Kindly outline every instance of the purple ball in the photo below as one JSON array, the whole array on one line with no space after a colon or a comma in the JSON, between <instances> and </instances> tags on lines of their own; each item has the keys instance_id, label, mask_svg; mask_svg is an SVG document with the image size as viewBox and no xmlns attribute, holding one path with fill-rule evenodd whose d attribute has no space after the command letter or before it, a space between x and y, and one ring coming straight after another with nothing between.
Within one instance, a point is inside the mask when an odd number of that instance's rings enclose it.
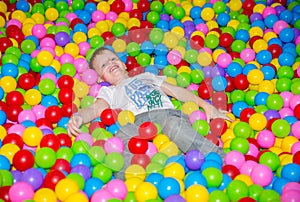
<instances>
[{"instance_id":1,"label":"purple ball","mask_svg":"<svg viewBox=\"0 0 300 202\"><path fill-rule=\"evenodd\" d=\"M35 168L31 168L27 170L22 174L21 182L26 182L32 186L34 190L36 190L38 189L42 186L43 182L43 174L37 169Z\"/></svg>"},{"instance_id":2,"label":"purple ball","mask_svg":"<svg viewBox=\"0 0 300 202\"><path fill-rule=\"evenodd\" d=\"M22 172L17 170L13 170L12 172L11 170L11 173L13 177L13 183L20 182L22 178Z\"/></svg>"},{"instance_id":3,"label":"purple ball","mask_svg":"<svg viewBox=\"0 0 300 202\"><path fill-rule=\"evenodd\" d=\"M160 16L160 20L162 20L169 21L170 19L169 15L167 14L161 14Z\"/></svg>"},{"instance_id":4,"label":"purple ball","mask_svg":"<svg viewBox=\"0 0 300 202\"><path fill-rule=\"evenodd\" d=\"M168 197L163 201L167 202L185 202L184 198L181 196L177 194L173 194L175 195L172 195Z\"/></svg>"},{"instance_id":5,"label":"purple ball","mask_svg":"<svg viewBox=\"0 0 300 202\"><path fill-rule=\"evenodd\" d=\"M205 156L198 150L191 150L186 154L185 158L185 162L187 167L191 170L199 170L204 162L205 160Z\"/></svg>"},{"instance_id":6,"label":"purple ball","mask_svg":"<svg viewBox=\"0 0 300 202\"><path fill-rule=\"evenodd\" d=\"M281 6L276 6L275 9L276 10L276 14L279 16L282 11L286 10L286 8L285 7L280 5Z\"/></svg>"},{"instance_id":7,"label":"purple ball","mask_svg":"<svg viewBox=\"0 0 300 202\"><path fill-rule=\"evenodd\" d=\"M195 26L193 21L186 21L182 24L186 27L191 26Z\"/></svg>"},{"instance_id":8,"label":"purple ball","mask_svg":"<svg viewBox=\"0 0 300 202\"><path fill-rule=\"evenodd\" d=\"M195 27L193 24L192 26L188 26L184 27L185 35L186 38L190 38L191 34L195 31Z\"/></svg>"},{"instance_id":9,"label":"purple ball","mask_svg":"<svg viewBox=\"0 0 300 202\"><path fill-rule=\"evenodd\" d=\"M211 78L212 76L212 67L210 66L206 66L205 68L204 66L202 70L205 76L205 78Z\"/></svg>"},{"instance_id":10,"label":"purple ball","mask_svg":"<svg viewBox=\"0 0 300 202\"><path fill-rule=\"evenodd\" d=\"M91 172L89 168L87 166L83 165L76 165L76 166L72 168L70 173L77 173L81 175L85 180L88 180L91 176Z\"/></svg>"},{"instance_id":11,"label":"purple ball","mask_svg":"<svg viewBox=\"0 0 300 202\"><path fill-rule=\"evenodd\" d=\"M70 36L65 32L58 32L55 36L55 41L58 46L64 46L70 42Z\"/></svg>"},{"instance_id":12,"label":"purple ball","mask_svg":"<svg viewBox=\"0 0 300 202\"><path fill-rule=\"evenodd\" d=\"M275 110L268 110L264 112L264 115L268 121L272 119L273 118L281 118L279 113Z\"/></svg>"},{"instance_id":13,"label":"purple ball","mask_svg":"<svg viewBox=\"0 0 300 202\"><path fill-rule=\"evenodd\" d=\"M274 0L266 0L266 4L269 6L271 6L274 2Z\"/></svg>"},{"instance_id":14,"label":"purple ball","mask_svg":"<svg viewBox=\"0 0 300 202\"><path fill-rule=\"evenodd\" d=\"M211 73L211 77L213 78L217 76L223 76L224 78L225 74L225 69L220 67L219 67L215 66L217 67L212 68Z\"/></svg>"},{"instance_id":15,"label":"purple ball","mask_svg":"<svg viewBox=\"0 0 300 202\"><path fill-rule=\"evenodd\" d=\"M109 86L111 85L107 82L101 82L100 85L103 86Z\"/></svg>"},{"instance_id":16,"label":"purple ball","mask_svg":"<svg viewBox=\"0 0 300 202\"><path fill-rule=\"evenodd\" d=\"M263 16L259 13L255 13L251 14L250 18L250 22L253 23L255 21L259 20L263 20Z\"/></svg>"}]
</instances>

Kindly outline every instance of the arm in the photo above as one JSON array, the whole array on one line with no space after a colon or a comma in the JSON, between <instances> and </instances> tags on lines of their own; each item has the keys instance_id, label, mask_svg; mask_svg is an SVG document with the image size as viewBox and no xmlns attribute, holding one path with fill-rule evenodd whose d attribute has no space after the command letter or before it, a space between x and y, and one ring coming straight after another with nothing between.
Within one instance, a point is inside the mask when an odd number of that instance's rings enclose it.
<instances>
[{"instance_id":1,"label":"arm","mask_svg":"<svg viewBox=\"0 0 300 202\"><path fill-rule=\"evenodd\" d=\"M89 122L93 120L99 116L102 112L104 109L109 108L109 106L107 102L105 100L101 99L97 99L95 102L95 103L88 107L82 109L78 112L72 115L72 116L68 123L68 134L77 135L80 133L80 129L81 125Z\"/></svg>"},{"instance_id":2,"label":"arm","mask_svg":"<svg viewBox=\"0 0 300 202\"><path fill-rule=\"evenodd\" d=\"M211 105L202 99L191 92L181 87L170 84L166 82L163 82L161 86L161 88L166 94L175 98L183 102L192 101L196 103L199 107L203 108L206 113L207 119L207 121L209 121L214 118L221 118L231 121L231 119L227 116L226 115L227 112L223 111L220 111L217 109L212 105Z\"/></svg>"}]
</instances>

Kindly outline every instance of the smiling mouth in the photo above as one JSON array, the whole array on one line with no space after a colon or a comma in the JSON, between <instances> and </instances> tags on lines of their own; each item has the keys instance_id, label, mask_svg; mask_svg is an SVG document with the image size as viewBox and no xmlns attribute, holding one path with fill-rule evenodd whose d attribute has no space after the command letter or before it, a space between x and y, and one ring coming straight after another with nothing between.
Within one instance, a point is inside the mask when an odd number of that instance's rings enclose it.
<instances>
[{"instance_id":1,"label":"smiling mouth","mask_svg":"<svg viewBox=\"0 0 300 202\"><path fill-rule=\"evenodd\" d=\"M118 65L114 65L110 68L109 72L112 72L120 68L119 67Z\"/></svg>"}]
</instances>

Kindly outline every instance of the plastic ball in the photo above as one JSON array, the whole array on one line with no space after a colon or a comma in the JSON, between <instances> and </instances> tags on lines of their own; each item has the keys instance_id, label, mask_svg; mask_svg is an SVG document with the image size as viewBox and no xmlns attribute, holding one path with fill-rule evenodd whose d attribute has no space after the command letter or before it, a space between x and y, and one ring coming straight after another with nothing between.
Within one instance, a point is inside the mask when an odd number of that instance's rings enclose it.
<instances>
[{"instance_id":1,"label":"plastic ball","mask_svg":"<svg viewBox=\"0 0 300 202\"><path fill-rule=\"evenodd\" d=\"M275 137L273 133L271 131L267 130L263 130L259 132L257 136L257 141L260 147L265 148L269 148L273 146L275 142Z\"/></svg>"},{"instance_id":2,"label":"plastic ball","mask_svg":"<svg viewBox=\"0 0 300 202\"><path fill-rule=\"evenodd\" d=\"M226 190L227 195L228 195L231 200L238 200L242 198L247 196L249 191L247 185L242 181L238 180L234 180L230 182Z\"/></svg>"},{"instance_id":3,"label":"plastic ball","mask_svg":"<svg viewBox=\"0 0 300 202\"><path fill-rule=\"evenodd\" d=\"M192 150L190 151L186 154L185 161L187 167L191 170L199 170L204 162L204 155L198 150Z\"/></svg>"},{"instance_id":4,"label":"plastic ball","mask_svg":"<svg viewBox=\"0 0 300 202\"><path fill-rule=\"evenodd\" d=\"M208 201L209 199L209 194L207 190L204 186L195 184L195 185L190 186L186 191L186 200L187 202L198 201Z\"/></svg>"},{"instance_id":5,"label":"plastic ball","mask_svg":"<svg viewBox=\"0 0 300 202\"><path fill-rule=\"evenodd\" d=\"M149 182L143 182L137 186L135 192L135 198L139 201L144 201L154 199L156 199L158 195L158 192L155 186Z\"/></svg>"},{"instance_id":6,"label":"plastic ball","mask_svg":"<svg viewBox=\"0 0 300 202\"><path fill-rule=\"evenodd\" d=\"M130 138L129 142L128 143L128 147L131 153L136 154L145 154L146 150L147 152L148 146L148 141L146 139L142 139L138 137L140 136L138 136Z\"/></svg>"},{"instance_id":7,"label":"plastic ball","mask_svg":"<svg viewBox=\"0 0 300 202\"><path fill-rule=\"evenodd\" d=\"M273 178L272 171L268 166L264 165L257 164L259 165L254 166L250 175L250 176L254 183L262 186L266 186L271 182Z\"/></svg>"},{"instance_id":8,"label":"plastic ball","mask_svg":"<svg viewBox=\"0 0 300 202\"><path fill-rule=\"evenodd\" d=\"M32 186L28 183L24 182L18 182L14 184L13 184L10 189L9 192L9 197L11 201L21 201L28 200L32 199L34 195L34 191Z\"/></svg>"},{"instance_id":9,"label":"plastic ball","mask_svg":"<svg viewBox=\"0 0 300 202\"><path fill-rule=\"evenodd\" d=\"M192 125L193 129L197 131L200 135L204 136L208 135L210 128L208 123L204 120L196 120Z\"/></svg>"},{"instance_id":10,"label":"plastic ball","mask_svg":"<svg viewBox=\"0 0 300 202\"><path fill-rule=\"evenodd\" d=\"M130 111L126 110L122 110L118 115L118 123L122 126L123 126L129 123L133 124L135 122L135 118L134 114Z\"/></svg>"},{"instance_id":11,"label":"plastic ball","mask_svg":"<svg viewBox=\"0 0 300 202\"><path fill-rule=\"evenodd\" d=\"M249 82L249 83L254 84L259 84L263 81L264 77L263 73L259 70L257 69L253 69L255 70L252 70L248 73L247 78Z\"/></svg>"},{"instance_id":12,"label":"plastic ball","mask_svg":"<svg viewBox=\"0 0 300 202\"><path fill-rule=\"evenodd\" d=\"M40 149L36 152L35 159L36 164L42 168L49 168L53 166L55 164L56 158L55 152L51 149L46 147Z\"/></svg>"},{"instance_id":13,"label":"plastic ball","mask_svg":"<svg viewBox=\"0 0 300 202\"><path fill-rule=\"evenodd\" d=\"M33 200L34 200L38 202L43 201L56 201L57 199L56 195L54 191L48 188L42 188L38 190L34 193Z\"/></svg>"},{"instance_id":14,"label":"plastic ball","mask_svg":"<svg viewBox=\"0 0 300 202\"><path fill-rule=\"evenodd\" d=\"M100 118L101 120L104 124L109 126L113 124L117 121L118 115L116 111L112 109L106 109L101 113Z\"/></svg>"},{"instance_id":15,"label":"plastic ball","mask_svg":"<svg viewBox=\"0 0 300 202\"><path fill-rule=\"evenodd\" d=\"M169 177L166 177L159 182L158 187L158 193L161 198L165 199L171 195L175 194L179 194L180 192L180 186L177 180L173 178Z\"/></svg>"},{"instance_id":16,"label":"plastic ball","mask_svg":"<svg viewBox=\"0 0 300 202\"><path fill-rule=\"evenodd\" d=\"M267 124L267 120L265 116L261 114L257 113L256 113L252 115L251 116L249 119L249 124L253 130L260 131L265 128Z\"/></svg>"},{"instance_id":17,"label":"plastic ball","mask_svg":"<svg viewBox=\"0 0 300 202\"><path fill-rule=\"evenodd\" d=\"M14 155L13 160L13 164L16 169L22 171L24 171L30 168L34 165L34 157L32 153L30 151L26 150L20 150Z\"/></svg>"}]
</instances>

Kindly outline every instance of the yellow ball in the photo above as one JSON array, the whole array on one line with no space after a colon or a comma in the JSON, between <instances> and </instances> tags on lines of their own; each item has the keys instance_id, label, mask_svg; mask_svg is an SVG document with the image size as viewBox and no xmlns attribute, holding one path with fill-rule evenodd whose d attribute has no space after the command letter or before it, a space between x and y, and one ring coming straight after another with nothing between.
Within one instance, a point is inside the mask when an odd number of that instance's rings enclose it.
<instances>
[{"instance_id":1,"label":"yellow ball","mask_svg":"<svg viewBox=\"0 0 300 202\"><path fill-rule=\"evenodd\" d=\"M239 0L232 0L228 5L231 11L240 11L240 10L242 7L242 2Z\"/></svg>"},{"instance_id":2,"label":"yellow ball","mask_svg":"<svg viewBox=\"0 0 300 202\"><path fill-rule=\"evenodd\" d=\"M80 52L78 45L74 43L69 43L65 46L64 51L64 52L73 56L74 57L78 56L79 54L79 50Z\"/></svg>"},{"instance_id":3,"label":"yellow ball","mask_svg":"<svg viewBox=\"0 0 300 202\"><path fill-rule=\"evenodd\" d=\"M86 195L82 193L78 192L79 193L75 193L67 197L67 199L63 202L89 202L89 201Z\"/></svg>"},{"instance_id":4,"label":"yellow ball","mask_svg":"<svg viewBox=\"0 0 300 202\"><path fill-rule=\"evenodd\" d=\"M207 52L200 52L198 55L198 56L197 60L200 65L203 66L207 66L211 64L212 62L212 58L211 54L210 54Z\"/></svg>"},{"instance_id":5,"label":"yellow ball","mask_svg":"<svg viewBox=\"0 0 300 202\"><path fill-rule=\"evenodd\" d=\"M44 24L45 22L45 16L40 13L35 13L30 17L38 24Z\"/></svg>"},{"instance_id":6,"label":"yellow ball","mask_svg":"<svg viewBox=\"0 0 300 202\"><path fill-rule=\"evenodd\" d=\"M110 30L109 25L107 22L108 21L98 21L96 24L96 28L98 28L98 30L99 30L103 33L109 31Z\"/></svg>"},{"instance_id":7,"label":"yellow ball","mask_svg":"<svg viewBox=\"0 0 300 202\"><path fill-rule=\"evenodd\" d=\"M267 119L266 118L263 114L257 113L253 114L252 114L249 119L249 124L252 129L258 131L262 130L266 127L267 123Z\"/></svg>"},{"instance_id":8,"label":"yellow ball","mask_svg":"<svg viewBox=\"0 0 300 202\"><path fill-rule=\"evenodd\" d=\"M201 18L205 21L209 21L213 19L215 14L214 10L212 8L208 7L207 7L203 9L201 13Z\"/></svg>"},{"instance_id":9,"label":"yellow ball","mask_svg":"<svg viewBox=\"0 0 300 202\"><path fill-rule=\"evenodd\" d=\"M6 23L5 19L1 16L0 17L0 27L3 28L4 27ZM25 33L24 32L24 34L25 34Z\"/></svg>"},{"instance_id":10,"label":"yellow ball","mask_svg":"<svg viewBox=\"0 0 300 202\"><path fill-rule=\"evenodd\" d=\"M126 42L124 40L120 39L116 39L115 41L114 39L112 46L115 51L116 52L121 53L125 51L126 49Z\"/></svg>"},{"instance_id":11,"label":"yellow ball","mask_svg":"<svg viewBox=\"0 0 300 202\"><path fill-rule=\"evenodd\" d=\"M241 174L237 175L234 179L234 180L238 180L242 181L248 186L252 185L253 183L253 182L250 176L245 174Z\"/></svg>"},{"instance_id":12,"label":"yellow ball","mask_svg":"<svg viewBox=\"0 0 300 202\"><path fill-rule=\"evenodd\" d=\"M146 176L146 173L144 168L140 165L136 164L131 164L133 165L128 166L125 171L125 179L134 178L132 177L137 178L135 177L142 179L140 180L144 180Z\"/></svg>"},{"instance_id":13,"label":"yellow ball","mask_svg":"<svg viewBox=\"0 0 300 202\"><path fill-rule=\"evenodd\" d=\"M251 28L250 28L249 32L250 38L256 36L258 36L263 37L263 33L264 34L262 29L259 27L253 27Z\"/></svg>"},{"instance_id":14,"label":"yellow ball","mask_svg":"<svg viewBox=\"0 0 300 202\"><path fill-rule=\"evenodd\" d=\"M54 50L57 57L60 57L63 53L64 55L64 51L63 47L59 46L56 46Z\"/></svg>"},{"instance_id":15,"label":"yellow ball","mask_svg":"<svg viewBox=\"0 0 300 202\"><path fill-rule=\"evenodd\" d=\"M17 86L17 82L16 82L15 78L14 78L10 76L3 76L0 80L0 85L1 87L5 93L8 93L15 90Z\"/></svg>"},{"instance_id":16,"label":"yellow ball","mask_svg":"<svg viewBox=\"0 0 300 202\"><path fill-rule=\"evenodd\" d=\"M7 12L7 6L2 0L0 3L0 12L5 13Z\"/></svg>"},{"instance_id":17,"label":"yellow ball","mask_svg":"<svg viewBox=\"0 0 300 202\"><path fill-rule=\"evenodd\" d=\"M73 194L77 193L79 190L78 184L73 180L68 178L64 178L57 183L55 187L55 191L57 196L60 201L65 201L67 198Z\"/></svg>"},{"instance_id":18,"label":"yellow ball","mask_svg":"<svg viewBox=\"0 0 300 202\"><path fill-rule=\"evenodd\" d=\"M13 162L13 158L15 155L20 149L17 145L10 143L6 144L4 144L0 149L0 155L2 155L6 157L8 157L6 158L10 161L11 165Z\"/></svg>"},{"instance_id":19,"label":"yellow ball","mask_svg":"<svg viewBox=\"0 0 300 202\"><path fill-rule=\"evenodd\" d=\"M257 69L252 69L254 70L250 70L247 76L247 79L250 84L259 84L263 81L264 77L263 73L261 73L263 72Z\"/></svg>"},{"instance_id":20,"label":"yellow ball","mask_svg":"<svg viewBox=\"0 0 300 202\"><path fill-rule=\"evenodd\" d=\"M203 7L204 5L205 3L206 5L206 0L193 0L192 2L194 6L196 6Z\"/></svg>"},{"instance_id":21,"label":"yellow ball","mask_svg":"<svg viewBox=\"0 0 300 202\"><path fill-rule=\"evenodd\" d=\"M59 16L59 14L57 10L58 9L52 8L48 8L45 12L45 16L48 20L52 22L56 20Z\"/></svg>"},{"instance_id":22,"label":"yellow ball","mask_svg":"<svg viewBox=\"0 0 300 202\"><path fill-rule=\"evenodd\" d=\"M175 85L177 85L177 80L175 78L171 77L167 77L165 81L168 83Z\"/></svg>"},{"instance_id":23,"label":"yellow ball","mask_svg":"<svg viewBox=\"0 0 300 202\"><path fill-rule=\"evenodd\" d=\"M185 102L182 106L182 112L185 114L189 115L193 112L200 109L199 108L199 107L195 102L191 101L187 101L189 102Z\"/></svg>"},{"instance_id":24,"label":"yellow ball","mask_svg":"<svg viewBox=\"0 0 300 202\"><path fill-rule=\"evenodd\" d=\"M183 180L185 176L185 170L181 164L174 162L171 163L165 166L164 171L163 169L163 173L164 177L168 177L177 178L181 180Z\"/></svg>"},{"instance_id":25,"label":"yellow ball","mask_svg":"<svg viewBox=\"0 0 300 202\"><path fill-rule=\"evenodd\" d=\"M170 49L174 48L178 43L178 39L175 34L174 34L170 32L166 32L164 35L163 43Z\"/></svg>"},{"instance_id":26,"label":"yellow ball","mask_svg":"<svg viewBox=\"0 0 300 202\"><path fill-rule=\"evenodd\" d=\"M159 134L161 135L157 135L153 140L153 144L158 148L165 143L170 142L170 140L168 136L164 134Z\"/></svg>"},{"instance_id":27,"label":"yellow ball","mask_svg":"<svg viewBox=\"0 0 300 202\"><path fill-rule=\"evenodd\" d=\"M261 4L256 4L253 9L254 14L255 13L260 13L261 15L266 7L265 5Z\"/></svg>"},{"instance_id":28,"label":"yellow ball","mask_svg":"<svg viewBox=\"0 0 300 202\"><path fill-rule=\"evenodd\" d=\"M156 199L158 195L158 192L156 188L152 183L148 182L141 182L137 187L134 194L135 194L135 196L136 200L142 202L153 199Z\"/></svg>"},{"instance_id":29,"label":"yellow ball","mask_svg":"<svg viewBox=\"0 0 300 202\"><path fill-rule=\"evenodd\" d=\"M23 133L23 140L25 144L29 146L34 147L39 145L41 140L43 136L42 130L37 127L32 126L27 128L26 128Z\"/></svg>"},{"instance_id":30,"label":"yellow ball","mask_svg":"<svg viewBox=\"0 0 300 202\"><path fill-rule=\"evenodd\" d=\"M13 10L11 17L12 19L16 19L20 21L21 22L22 22L26 19L26 15L23 11L19 10L15 10L14 12Z\"/></svg>"},{"instance_id":31,"label":"yellow ball","mask_svg":"<svg viewBox=\"0 0 300 202\"><path fill-rule=\"evenodd\" d=\"M75 96L79 98L83 98L84 97L88 94L89 90L89 86L85 83L81 81L80 81L76 83L75 82L74 88Z\"/></svg>"},{"instance_id":32,"label":"yellow ball","mask_svg":"<svg viewBox=\"0 0 300 202\"><path fill-rule=\"evenodd\" d=\"M27 23L22 26L22 31L25 36L27 36L32 35L32 29L34 25L35 24L29 23Z\"/></svg>"},{"instance_id":33,"label":"yellow ball","mask_svg":"<svg viewBox=\"0 0 300 202\"><path fill-rule=\"evenodd\" d=\"M7 133L6 129L2 126L0 126L0 140L4 141L2 140L6 137Z\"/></svg>"},{"instance_id":34,"label":"yellow ball","mask_svg":"<svg viewBox=\"0 0 300 202\"><path fill-rule=\"evenodd\" d=\"M136 188L142 183L143 183L143 180L141 178L135 177L130 178L125 180L125 184L128 190L128 192L135 192Z\"/></svg>"},{"instance_id":35,"label":"yellow ball","mask_svg":"<svg viewBox=\"0 0 300 202\"><path fill-rule=\"evenodd\" d=\"M175 34L178 39L182 38L184 35L184 29L178 26L175 26L175 27L171 29L171 32Z\"/></svg>"},{"instance_id":36,"label":"yellow ball","mask_svg":"<svg viewBox=\"0 0 300 202\"><path fill-rule=\"evenodd\" d=\"M288 152L291 153L292 146L297 142L299 141L296 137L292 136L287 136L283 138L282 142L281 147L284 152Z\"/></svg>"},{"instance_id":37,"label":"yellow ball","mask_svg":"<svg viewBox=\"0 0 300 202\"><path fill-rule=\"evenodd\" d=\"M224 133L225 134L222 134L221 138L222 142L226 142L226 141L231 139L231 140L235 138L236 137L233 131L233 130L228 128Z\"/></svg>"},{"instance_id":38,"label":"yellow ball","mask_svg":"<svg viewBox=\"0 0 300 202\"><path fill-rule=\"evenodd\" d=\"M268 44L265 40L261 39L256 40L253 44L253 49L255 52L256 53L260 52L262 50L267 50L268 46Z\"/></svg>"},{"instance_id":39,"label":"yellow ball","mask_svg":"<svg viewBox=\"0 0 300 202\"><path fill-rule=\"evenodd\" d=\"M279 156L280 161L280 165L284 166L285 165L293 163L293 155L289 154L284 154Z\"/></svg>"},{"instance_id":40,"label":"yellow ball","mask_svg":"<svg viewBox=\"0 0 300 202\"><path fill-rule=\"evenodd\" d=\"M123 126L129 123L133 124L135 121L135 117L132 111L128 110L125 110L121 111L118 115L118 123L122 126Z\"/></svg>"},{"instance_id":41,"label":"yellow ball","mask_svg":"<svg viewBox=\"0 0 300 202\"><path fill-rule=\"evenodd\" d=\"M217 22L215 20L211 20L207 22L206 23L206 24L209 30L211 30L215 28L218 28L219 27Z\"/></svg>"},{"instance_id":42,"label":"yellow ball","mask_svg":"<svg viewBox=\"0 0 300 202\"><path fill-rule=\"evenodd\" d=\"M128 21L128 26L127 24L128 28L128 29L132 29L130 28L137 26L135 27L140 27L141 22L140 21L139 19L135 18L130 18Z\"/></svg>"},{"instance_id":43,"label":"yellow ball","mask_svg":"<svg viewBox=\"0 0 300 202\"><path fill-rule=\"evenodd\" d=\"M191 72L191 68L187 66L182 66L178 69L177 74L179 74L183 72L190 74Z\"/></svg>"},{"instance_id":44,"label":"yellow ball","mask_svg":"<svg viewBox=\"0 0 300 202\"><path fill-rule=\"evenodd\" d=\"M189 202L194 202L199 201L204 202L208 202L209 198L209 194L207 190L204 186L198 184L194 184L187 188L186 193L186 201Z\"/></svg>"},{"instance_id":45,"label":"yellow ball","mask_svg":"<svg viewBox=\"0 0 300 202\"><path fill-rule=\"evenodd\" d=\"M40 188L42 189L38 189L35 193L33 199L36 202L53 202L57 201L57 199L56 195L54 191L48 188Z\"/></svg>"},{"instance_id":46,"label":"yellow ball","mask_svg":"<svg viewBox=\"0 0 300 202\"><path fill-rule=\"evenodd\" d=\"M269 94L273 94L275 90L275 86L273 82L269 80L265 80L263 81L259 84L258 91L261 92L265 92Z\"/></svg>"},{"instance_id":47,"label":"yellow ball","mask_svg":"<svg viewBox=\"0 0 300 202\"><path fill-rule=\"evenodd\" d=\"M97 6L97 10L99 10L103 12L105 14L107 14L110 10L110 6L108 2L102 1L98 3Z\"/></svg>"},{"instance_id":48,"label":"yellow ball","mask_svg":"<svg viewBox=\"0 0 300 202\"><path fill-rule=\"evenodd\" d=\"M179 151L178 147L174 142L170 141L168 142L167 142L163 144L159 147L158 151L165 154L169 157L178 155Z\"/></svg>"},{"instance_id":49,"label":"yellow ball","mask_svg":"<svg viewBox=\"0 0 300 202\"><path fill-rule=\"evenodd\" d=\"M87 41L87 37L85 33L81 32L75 32L72 38L73 38L73 40L76 44L80 44L82 42L86 42Z\"/></svg>"},{"instance_id":50,"label":"yellow ball","mask_svg":"<svg viewBox=\"0 0 300 202\"><path fill-rule=\"evenodd\" d=\"M268 41L274 38L278 38L277 34L274 32L270 31L270 32L265 33L263 37L263 38L266 42L270 42Z\"/></svg>"},{"instance_id":51,"label":"yellow ball","mask_svg":"<svg viewBox=\"0 0 300 202\"><path fill-rule=\"evenodd\" d=\"M29 90L25 92L25 94L24 98L26 103L32 106L39 104L41 102L42 96L40 92L38 90L34 89L29 89Z\"/></svg>"},{"instance_id":52,"label":"yellow ball","mask_svg":"<svg viewBox=\"0 0 300 202\"><path fill-rule=\"evenodd\" d=\"M53 55L51 54L52 53L46 50L42 50L38 53L37 58L37 60L40 65L44 66L48 66L52 63L53 59Z\"/></svg>"},{"instance_id":53,"label":"yellow ball","mask_svg":"<svg viewBox=\"0 0 300 202\"><path fill-rule=\"evenodd\" d=\"M52 67L56 70L57 73L59 73L61 68L61 64L58 60L54 59L50 65Z\"/></svg>"}]
</instances>

